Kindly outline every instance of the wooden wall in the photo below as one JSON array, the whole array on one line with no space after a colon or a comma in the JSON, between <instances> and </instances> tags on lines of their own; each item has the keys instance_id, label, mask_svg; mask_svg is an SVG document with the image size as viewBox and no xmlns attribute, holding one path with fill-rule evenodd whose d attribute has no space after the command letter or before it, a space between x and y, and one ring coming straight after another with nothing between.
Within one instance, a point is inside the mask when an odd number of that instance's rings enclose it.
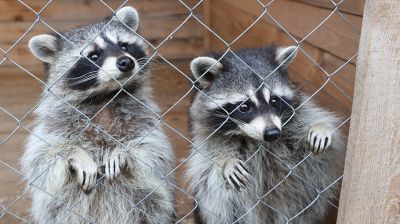
<instances>
[{"instance_id":1,"label":"wooden wall","mask_svg":"<svg viewBox=\"0 0 400 224\"><path fill-rule=\"evenodd\" d=\"M151 42L155 46L167 37L174 29L180 25L189 14L189 10L184 5L178 1L172 0L132 0L124 4L133 6L138 9L140 16L140 26L139 31L145 39ZM40 18L57 31L61 31L84 24L91 23L111 14L112 13L109 8L99 1L83 0L70 0L66 1L52 1L44 11L40 14ZM0 48L6 50L11 46L25 33L35 20L36 16L28 7L33 9L38 12L42 9L48 1L46 0L24 0L27 6L25 6L18 1L4 0L0 0L0 32L1 36L0 41ZM201 25L194 20L192 18L162 46L159 50L161 54L169 59L182 59L195 56L202 48L202 32L200 31ZM38 34L51 32L53 31L39 21L33 28L15 47L8 55L12 59L25 67L37 65L38 61L32 59L31 55L25 45L31 37ZM113 10L117 9L124 1L122 0L104 0ZM188 6L192 6L198 1L192 0L185 0ZM197 10L196 13L200 14L202 10Z\"/></svg>"}]
</instances>

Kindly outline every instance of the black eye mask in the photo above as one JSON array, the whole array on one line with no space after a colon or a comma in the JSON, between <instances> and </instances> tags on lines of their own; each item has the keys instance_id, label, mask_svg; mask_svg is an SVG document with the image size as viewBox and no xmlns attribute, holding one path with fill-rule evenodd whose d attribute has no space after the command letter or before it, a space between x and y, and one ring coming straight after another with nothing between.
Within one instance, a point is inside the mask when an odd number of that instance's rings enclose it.
<instances>
[{"instance_id":1,"label":"black eye mask","mask_svg":"<svg viewBox=\"0 0 400 224\"><path fill-rule=\"evenodd\" d=\"M76 90L86 90L97 85L97 73L99 69L102 65L104 61L104 57L99 56L101 57L95 62L88 61L90 60L88 59L83 57L78 60L71 69L70 69L65 77L70 88Z\"/></svg>"}]
</instances>

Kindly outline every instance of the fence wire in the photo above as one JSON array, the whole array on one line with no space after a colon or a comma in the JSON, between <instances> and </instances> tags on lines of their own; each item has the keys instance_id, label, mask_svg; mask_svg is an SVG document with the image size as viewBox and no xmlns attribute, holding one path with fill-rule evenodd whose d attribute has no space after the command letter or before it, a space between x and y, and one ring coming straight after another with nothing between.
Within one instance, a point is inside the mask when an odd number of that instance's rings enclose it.
<instances>
[{"instance_id":1,"label":"fence wire","mask_svg":"<svg viewBox=\"0 0 400 224\"><path fill-rule=\"evenodd\" d=\"M121 83L110 75L120 86L119 92L112 98L93 116L89 117L67 102L61 97L52 92L52 88L65 74L60 77L56 82L50 85L41 80L37 75L33 74L9 56L37 24L42 24L52 31L58 34L64 39L73 45L69 40L58 31L59 27L53 27L41 18L54 0L50 0L37 12L23 0L17 0L20 4L35 15L35 19L27 30L7 49L0 49L4 56L0 61L0 68L7 61L27 75L31 77L47 91L23 116L19 117L0 105L0 109L11 119L15 120L15 128L2 139L0 145L0 156L3 147L19 130L23 130L36 137L48 145L53 146L40 136L36 135L24 122L43 101L48 96L54 96L84 117L88 125L76 135L74 139L70 139L71 143L81 135L91 124L114 141L118 145L127 150L129 149L97 124L93 123L93 119L111 103L120 92L126 93L136 102L146 107L159 119L154 126L144 137L136 143L139 144L160 125L177 135L189 144L195 150L185 158L171 171L164 176L161 171L156 170L160 177L177 191L194 201L194 207L188 213L178 217L176 223L181 223L193 216L194 210L199 207L213 215L213 212L202 206L201 200L195 199L191 190L172 182L167 182L166 177L180 175L177 170L184 166L188 160L194 153L203 153L197 149L200 144L195 144L182 133L165 121L165 116L169 113L191 93L198 91L222 109L221 105L209 98L202 90L197 88L195 84L197 80L191 80L190 74L186 74L177 67L172 60L168 59L158 51L190 20L195 20L214 37L223 43L226 49L218 62L228 53L233 55L262 79L265 79L239 57L232 49L233 45L247 33L264 18L268 18L295 43L299 51L317 68L326 76L326 80L316 91L311 94L309 99L296 108L289 105L292 111L292 116L296 116L296 111L313 98L328 84L335 86L339 92L352 102L352 99L332 78L355 58L357 53L339 67L334 72L328 72L304 49L303 44L309 37L323 26L332 16L337 15L354 30L354 35L360 35L360 31L351 24L344 14L340 12L340 7L344 0L337 2L330 0L333 8L330 14L322 20L306 35L302 39L298 39L275 18L270 13L270 6L278 0L271 0L266 4L258 0L259 8L262 12L247 28L231 41L227 41L204 22L195 12L197 8L201 7L205 0L200 0L194 6L190 6L181 0L176 0L187 9L187 15L178 26L156 46L133 30L132 31L151 47L153 53L148 58L146 64L156 59L172 67L179 74L190 82L191 86L181 97L162 113L155 112L143 102L131 94L122 86L130 80ZM324 195L325 191L335 185L340 185L341 175L329 185L322 189L315 186L295 173L296 168L309 158L311 153L296 164L289 164L267 149L260 146L248 161L262 150L266 150L270 155L282 164L287 167L287 176L268 191L261 195L254 195L258 199L256 204L236 220L236 223L260 204L266 206L284 218L285 223L290 223L309 208ZM278 207L268 203L263 199L282 184L289 176L295 176L305 182L316 194L315 199L292 217L285 216ZM58 195L52 195L32 181L28 188L19 193L15 199L5 204L1 199L2 194L0 185L0 222L6 215L11 216L23 223L31 223L32 221L29 216L21 216L19 211L15 212L11 210L17 203L29 197L30 190L34 188L43 192L56 199ZM24 175L18 166L13 165L0 157L0 164L24 179ZM75 205L69 206L69 212L64 218L68 215L75 215L88 222L95 223L90 217L85 217L73 208L81 202L78 201ZM115 10L103 1L98 1L110 10L110 14L115 15L117 10L128 5L135 6L135 2L124 1L119 8ZM137 202L131 201L132 211L139 209L137 205L141 203L150 195L160 187L159 185L146 196ZM82 51L111 23L111 19L96 36L84 46L79 46ZM202 144L219 130L228 120L225 120L216 130L203 140ZM347 117L335 130L348 122L351 117ZM337 209L336 202L329 202L333 207ZM96 184L105 186L100 179ZM66 159L63 154L59 154L60 159ZM35 180L41 177L42 173L38 173ZM82 53L77 61L84 56ZM269 74L272 75L279 67ZM213 197L212 191L208 197ZM212 161L214 158L206 158ZM139 161L146 164L145 161ZM51 165L46 169L50 169Z\"/></svg>"}]
</instances>

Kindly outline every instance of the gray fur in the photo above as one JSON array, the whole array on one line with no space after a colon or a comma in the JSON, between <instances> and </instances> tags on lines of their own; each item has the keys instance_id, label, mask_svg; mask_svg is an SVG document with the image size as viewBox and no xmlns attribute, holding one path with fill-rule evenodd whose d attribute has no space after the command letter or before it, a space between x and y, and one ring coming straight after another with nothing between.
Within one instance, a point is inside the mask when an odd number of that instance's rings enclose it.
<instances>
[{"instance_id":1,"label":"gray fur","mask_svg":"<svg viewBox=\"0 0 400 224\"><path fill-rule=\"evenodd\" d=\"M158 119L152 111L158 112L158 108L153 100L149 80L149 72L138 58L134 58L142 67L123 87L130 93L118 92L120 86L113 79L98 86L83 91L70 89L63 76L78 58L82 47L96 35L111 18L107 18L103 21L68 31L63 34L73 45L57 35L57 51L52 55L48 54L43 57L43 42L31 41L34 54L47 63L48 84L52 86L49 92L46 88L43 93L44 99L35 110L37 116L35 127L26 144L26 150L22 159L22 169L32 196L32 216L34 223L172 223L174 216L174 202L171 176L166 176L172 169L174 158L169 141L158 123ZM146 49L144 42L120 22L115 19L103 32L117 37L124 36ZM119 18L136 31L137 25L131 21L138 21L136 10L130 7L121 9L125 14L116 13ZM104 176L104 166L112 158L119 158L121 172ZM79 181L77 170L82 169L86 172L87 178L98 178L95 186L84 186ZM92 164L96 164L94 171ZM92 121L87 120L93 117Z\"/></svg>"},{"instance_id":2,"label":"gray fur","mask_svg":"<svg viewBox=\"0 0 400 224\"><path fill-rule=\"evenodd\" d=\"M271 142L256 140L239 131L226 133L215 131L216 127L209 125L210 108L214 108L215 104L211 100L218 103L234 98L238 93L246 93L250 90L255 91L259 84L260 78L231 52L219 61L223 67L222 71L214 77L210 85L203 86L201 81L199 87L204 93L196 93L190 107L191 128L195 147L192 149L193 155L189 158L187 176L191 188L199 205L199 215L202 221L209 224L222 223L287 223L285 217L289 219L297 215L290 223L306 224L319 223L326 214L330 206L327 201L335 202L338 194L339 182L330 187L319 196L318 200L306 210L302 212L319 194L313 188L323 191L342 174L345 145L339 129L329 136L332 140L323 154L312 154L301 163L310 152L307 139L310 129L321 123L330 131L340 125L340 119L334 114L319 107L311 100L298 109L295 114L282 128L281 135L278 140ZM276 46L235 52L239 57L265 80L264 85L273 92L278 91L291 100L291 105L295 108L310 97L296 90L294 86L287 80L285 70L286 64L269 77L267 77L284 59L277 57L278 53ZM251 178L243 178L246 186L238 190L230 185L225 177L228 161L241 160L249 171ZM286 61L292 61L296 52L291 51ZM218 54L211 56L218 60L222 56ZM293 167L300 162L297 167L291 170L288 166Z\"/></svg>"}]
</instances>

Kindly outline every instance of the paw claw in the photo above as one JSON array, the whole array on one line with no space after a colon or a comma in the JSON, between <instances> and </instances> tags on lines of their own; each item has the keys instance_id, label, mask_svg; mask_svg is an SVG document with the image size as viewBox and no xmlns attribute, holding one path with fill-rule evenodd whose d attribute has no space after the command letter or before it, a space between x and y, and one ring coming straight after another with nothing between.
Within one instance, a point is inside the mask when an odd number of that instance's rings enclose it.
<instances>
[{"instance_id":1,"label":"paw claw","mask_svg":"<svg viewBox=\"0 0 400 224\"><path fill-rule=\"evenodd\" d=\"M331 141L331 134L329 128L324 124L320 123L313 126L312 126L309 132L307 140L309 149L315 154L320 154L326 150L330 145Z\"/></svg>"},{"instance_id":2,"label":"paw claw","mask_svg":"<svg viewBox=\"0 0 400 224\"><path fill-rule=\"evenodd\" d=\"M86 194L90 193L94 188L96 184L97 170L97 165L89 155L87 152L82 150L83 149L79 149L74 151L74 152L68 160L69 165L72 170L73 170L76 176L76 180L79 185L84 192Z\"/></svg>"},{"instance_id":3,"label":"paw claw","mask_svg":"<svg viewBox=\"0 0 400 224\"><path fill-rule=\"evenodd\" d=\"M113 155L112 155L106 160L104 165L105 167L105 173L108 180L113 180L119 175L126 164L126 159L123 155L119 154L115 154Z\"/></svg>"},{"instance_id":4,"label":"paw claw","mask_svg":"<svg viewBox=\"0 0 400 224\"><path fill-rule=\"evenodd\" d=\"M224 168L223 175L230 185L239 191L246 188L250 181L251 176L249 171L248 169L242 161L237 159L233 159L227 161Z\"/></svg>"}]
</instances>

